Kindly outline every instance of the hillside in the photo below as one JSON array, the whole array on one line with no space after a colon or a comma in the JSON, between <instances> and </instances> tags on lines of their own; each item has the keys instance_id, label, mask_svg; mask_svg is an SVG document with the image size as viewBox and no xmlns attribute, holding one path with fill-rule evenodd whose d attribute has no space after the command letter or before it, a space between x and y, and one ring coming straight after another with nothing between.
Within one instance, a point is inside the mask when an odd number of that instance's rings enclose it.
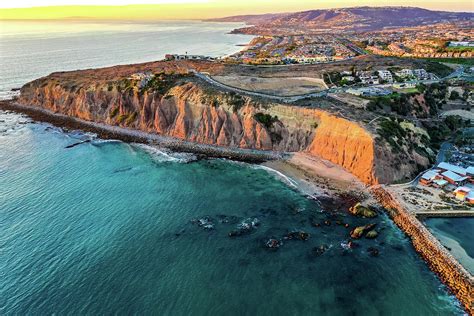
<instances>
[{"instance_id":1,"label":"hillside","mask_svg":"<svg viewBox=\"0 0 474 316\"><path fill-rule=\"evenodd\" d=\"M419 169L428 165L429 161L411 148L403 145L396 151L376 134L374 129L368 129L362 122L342 117L332 112L317 108L276 103L218 90L185 70L187 65L177 63L158 62L139 65L119 66L101 69L56 73L29 83L21 88L20 104L36 107L88 121L129 128L202 144L215 145L227 148L239 148L288 152L303 152L328 160L345 168L367 184L384 183L405 180L417 173ZM137 70L154 72L149 81L144 84L130 76Z\"/></svg>"},{"instance_id":2,"label":"hillside","mask_svg":"<svg viewBox=\"0 0 474 316\"><path fill-rule=\"evenodd\" d=\"M259 29L279 29L283 28L304 29L322 29L341 30L362 31L377 30L390 27L407 27L451 21L470 20L474 19L474 14L465 12L456 12L434 11L420 8L408 7L356 7L352 8L313 10L293 13L244 16L228 17L220 19L214 19L214 21L222 21L245 22L255 26L240 29L239 32L257 34Z\"/></svg>"}]
</instances>

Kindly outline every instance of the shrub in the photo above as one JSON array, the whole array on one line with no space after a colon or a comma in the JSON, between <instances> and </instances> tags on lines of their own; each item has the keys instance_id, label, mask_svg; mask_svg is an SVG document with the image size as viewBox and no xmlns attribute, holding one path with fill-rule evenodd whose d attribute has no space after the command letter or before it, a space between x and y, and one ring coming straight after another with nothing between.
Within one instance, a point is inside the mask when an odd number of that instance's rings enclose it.
<instances>
[{"instance_id":1,"label":"shrub","mask_svg":"<svg viewBox=\"0 0 474 316\"><path fill-rule=\"evenodd\" d=\"M267 128L271 128L272 127L274 123L278 121L278 117L276 116L272 116L268 114L258 113L257 112L254 116L255 119L262 124Z\"/></svg>"}]
</instances>

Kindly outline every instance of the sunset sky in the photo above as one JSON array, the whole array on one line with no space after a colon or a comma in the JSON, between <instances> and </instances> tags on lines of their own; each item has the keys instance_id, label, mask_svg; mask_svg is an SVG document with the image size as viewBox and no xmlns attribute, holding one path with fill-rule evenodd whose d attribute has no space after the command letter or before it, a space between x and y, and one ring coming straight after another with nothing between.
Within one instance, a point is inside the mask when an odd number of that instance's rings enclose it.
<instances>
[{"instance_id":1,"label":"sunset sky","mask_svg":"<svg viewBox=\"0 0 474 316\"><path fill-rule=\"evenodd\" d=\"M241 0L237 1L223 0L139 0L140 5L130 5L134 1L126 0L25 0L5 1L1 0L0 5L0 19L49 19L72 18L115 19L195 19L227 16L232 15L298 11L312 9L359 6L415 6L429 9L474 12L473 0L391 0L286 0Z\"/></svg>"}]
</instances>

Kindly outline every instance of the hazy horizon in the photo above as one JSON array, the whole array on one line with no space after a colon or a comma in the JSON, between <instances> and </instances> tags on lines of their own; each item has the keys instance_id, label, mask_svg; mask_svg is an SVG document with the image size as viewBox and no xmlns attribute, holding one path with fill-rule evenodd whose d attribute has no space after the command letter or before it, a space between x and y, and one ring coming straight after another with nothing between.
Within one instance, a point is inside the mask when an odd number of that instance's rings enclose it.
<instances>
[{"instance_id":1,"label":"hazy horizon","mask_svg":"<svg viewBox=\"0 0 474 316\"><path fill-rule=\"evenodd\" d=\"M251 15L294 12L323 9L335 9L357 7L413 7L437 11L460 12L473 12L472 4L468 1L459 1L455 6L451 5L447 9L445 1L443 7L436 7L437 1L430 2L430 5L424 5L416 4L421 1L410 1L411 5L407 5L405 0L394 1L389 5L379 5L371 4L371 0L361 1L356 6L347 4L351 1L335 1L328 4L324 2L315 3L304 0L296 0L291 7L282 1L268 7L264 5L268 0L251 1L247 0L238 5L226 3L220 0L206 1L179 0L172 3L168 1L158 4L140 4L120 5L116 4L106 5L99 4L95 5L63 5L45 6L41 6L12 8L0 5L0 20L66 20L70 19L87 20L181 20L219 18L238 15ZM18 7L23 1L19 1Z\"/></svg>"}]
</instances>

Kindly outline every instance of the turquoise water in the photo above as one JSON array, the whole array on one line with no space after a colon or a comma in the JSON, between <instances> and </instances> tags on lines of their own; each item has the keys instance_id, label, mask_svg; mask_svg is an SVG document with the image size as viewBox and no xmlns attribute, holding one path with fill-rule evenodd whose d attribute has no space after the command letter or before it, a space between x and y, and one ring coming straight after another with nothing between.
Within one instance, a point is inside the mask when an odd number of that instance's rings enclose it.
<instances>
[{"instance_id":1,"label":"turquoise water","mask_svg":"<svg viewBox=\"0 0 474 316\"><path fill-rule=\"evenodd\" d=\"M0 113L0 315L89 314L232 315L448 315L461 313L456 301L414 252L408 239L382 214L375 219L380 235L376 240L360 240L356 249L345 249L350 229L335 223L339 220L352 226L370 221L347 216L345 200L322 200L322 207L286 185L273 174L254 166L219 160L194 161L190 155L164 153L147 147L96 140L66 150L66 146L91 137L80 133L66 133L44 124L35 124L16 114ZM304 230L312 235L308 241L286 240L279 250L271 251L264 247L265 241L272 236L279 238L292 230ZM232 238L227 235L245 218L257 218L260 223L250 234ZM208 215L214 220L215 230L206 230L191 221ZM318 256L312 249L325 244L329 250ZM330 219L331 226L312 227L310 222L322 223ZM369 254L368 247L376 247L380 254L375 257Z\"/></svg>"},{"instance_id":2,"label":"turquoise water","mask_svg":"<svg viewBox=\"0 0 474 316\"><path fill-rule=\"evenodd\" d=\"M474 275L474 239L473 235L474 229L474 218L430 218L424 221L427 226L443 245L449 248L454 257L469 271Z\"/></svg>"}]
</instances>

